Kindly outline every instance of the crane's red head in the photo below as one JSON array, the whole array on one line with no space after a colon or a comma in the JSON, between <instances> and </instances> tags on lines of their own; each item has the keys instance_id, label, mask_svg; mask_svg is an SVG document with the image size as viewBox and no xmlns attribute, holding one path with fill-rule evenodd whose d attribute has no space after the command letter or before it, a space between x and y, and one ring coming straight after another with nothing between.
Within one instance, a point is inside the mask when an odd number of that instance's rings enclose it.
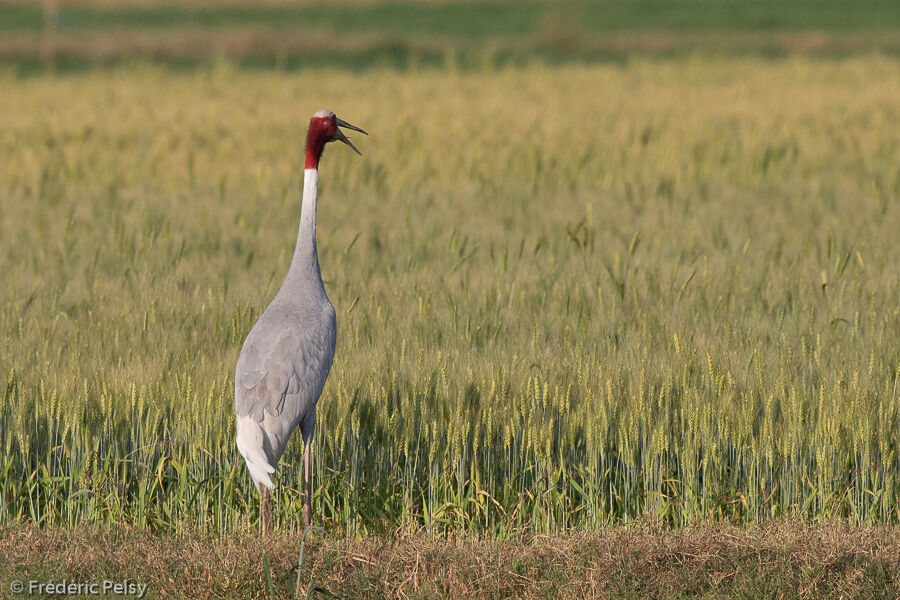
<instances>
[{"instance_id":1,"label":"crane's red head","mask_svg":"<svg viewBox=\"0 0 900 600\"><path fill-rule=\"evenodd\" d=\"M320 110L314 114L310 121L307 139L305 165L305 169L317 169L319 160L326 144L333 141L341 141L351 147L357 154L361 154L338 127L342 127L363 133L367 135L365 131L340 119L332 112L328 110Z\"/></svg>"}]
</instances>

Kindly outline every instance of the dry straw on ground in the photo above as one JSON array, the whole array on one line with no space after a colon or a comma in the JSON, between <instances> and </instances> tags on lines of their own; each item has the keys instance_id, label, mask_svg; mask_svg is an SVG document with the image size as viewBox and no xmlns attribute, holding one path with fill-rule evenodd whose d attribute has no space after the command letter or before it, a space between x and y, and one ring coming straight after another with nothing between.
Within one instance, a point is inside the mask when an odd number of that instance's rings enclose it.
<instances>
[{"instance_id":1,"label":"dry straw on ground","mask_svg":"<svg viewBox=\"0 0 900 600\"><path fill-rule=\"evenodd\" d=\"M469 537L435 540L419 535L357 540L318 539L314 533L306 547L301 580L301 592L312 583L344 598L636 598L659 599L680 597L895 598L900 591L900 539L895 528L854 529L838 522L811 526L782 522L749 528L696 526L674 531L645 526L500 541ZM5 580L39 577L79 581L102 578L127 579L148 585L151 598L262 598L265 578L262 557L266 556L277 597L289 597L293 587L299 541L298 534L280 534L263 541L255 534L244 533L218 540L195 535L172 538L125 530L42 530L19 528L1 531L0 553L13 559L0 571Z\"/></svg>"}]
</instances>

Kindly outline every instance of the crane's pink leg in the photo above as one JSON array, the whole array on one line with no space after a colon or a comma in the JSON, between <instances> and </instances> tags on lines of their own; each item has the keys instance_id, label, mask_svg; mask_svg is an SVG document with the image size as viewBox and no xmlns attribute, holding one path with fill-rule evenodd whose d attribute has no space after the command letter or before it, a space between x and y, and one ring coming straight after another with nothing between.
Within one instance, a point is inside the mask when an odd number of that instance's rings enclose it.
<instances>
[{"instance_id":1,"label":"crane's pink leg","mask_svg":"<svg viewBox=\"0 0 900 600\"><path fill-rule=\"evenodd\" d=\"M303 513L304 523L307 528L311 523L311 495L312 491L311 486L311 478L310 457L311 439L305 440L304 457L304 469L305 493Z\"/></svg>"},{"instance_id":2,"label":"crane's pink leg","mask_svg":"<svg viewBox=\"0 0 900 600\"><path fill-rule=\"evenodd\" d=\"M265 535L271 532L273 515L270 503L270 493L267 487L262 486L262 494L260 512L263 528L263 534Z\"/></svg>"}]
</instances>

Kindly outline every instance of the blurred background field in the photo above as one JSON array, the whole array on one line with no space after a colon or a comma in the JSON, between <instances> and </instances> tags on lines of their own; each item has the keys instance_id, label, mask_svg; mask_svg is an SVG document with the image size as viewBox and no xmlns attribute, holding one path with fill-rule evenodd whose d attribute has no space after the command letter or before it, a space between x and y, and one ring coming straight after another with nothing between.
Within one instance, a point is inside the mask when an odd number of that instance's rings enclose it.
<instances>
[{"instance_id":1,"label":"blurred background field","mask_svg":"<svg viewBox=\"0 0 900 600\"><path fill-rule=\"evenodd\" d=\"M320 406L313 477L319 522L338 536L420 530L440 534L463 530L501 537L647 520L672 525L706 522L758 523L774 517L896 524L900 517L900 383L900 255L895 251L900 222L900 64L894 53L900 17L890 2L660 2L616 3L222 4L196 1L176 8L136 2L60 3L49 13L35 4L0 5L0 274L0 449L0 522L67 527L105 522L158 532L223 533L254 530L257 496L234 445L232 371L242 340L283 279L296 237L304 132L310 113L325 106L372 134L356 141L366 157L329 147L323 162L318 242L325 284L338 313L338 351ZM300 505L299 439L283 458L275 507L278 528L297 527Z\"/></svg>"},{"instance_id":2,"label":"blurred background field","mask_svg":"<svg viewBox=\"0 0 900 600\"><path fill-rule=\"evenodd\" d=\"M481 67L497 64L520 64L536 59L549 62L622 60L635 55L669 56L697 52L775 56L798 54L833 56L875 51L896 55L900 50L900 8L891 0L762 0L751 2L732 0L609 0L483 1L436 0L397 2L369 1L303 1L271 0L259 3L222 0L159 3L136 0L52 0L21 2L0 2L0 61L25 71L50 66L67 70L138 59L190 66L224 57L244 65L289 68L329 65L360 69L376 65L403 68L447 63Z\"/></svg>"}]
</instances>

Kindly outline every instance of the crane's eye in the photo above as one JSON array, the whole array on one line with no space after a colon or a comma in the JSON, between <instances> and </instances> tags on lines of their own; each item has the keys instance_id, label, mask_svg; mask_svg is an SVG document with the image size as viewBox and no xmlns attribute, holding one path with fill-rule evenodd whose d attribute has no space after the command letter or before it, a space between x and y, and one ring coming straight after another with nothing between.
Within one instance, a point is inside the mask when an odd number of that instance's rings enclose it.
<instances>
[{"instance_id":1,"label":"crane's eye","mask_svg":"<svg viewBox=\"0 0 900 600\"><path fill-rule=\"evenodd\" d=\"M326 127L330 126L330 122L326 119L323 123L325 127Z\"/></svg>"}]
</instances>

